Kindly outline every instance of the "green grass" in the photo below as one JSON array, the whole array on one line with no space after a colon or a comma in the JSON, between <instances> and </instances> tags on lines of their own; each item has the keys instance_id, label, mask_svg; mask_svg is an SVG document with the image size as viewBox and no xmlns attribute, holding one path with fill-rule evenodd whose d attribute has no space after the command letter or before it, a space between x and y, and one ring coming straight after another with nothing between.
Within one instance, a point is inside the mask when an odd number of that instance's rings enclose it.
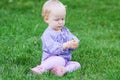
<instances>
[{"instance_id":1,"label":"green grass","mask_svg":"<svg viewBox=\"0 0 120 80\"><path fill-rule=\"evenodd\" d=\"M10 0L1 0L0 3L0 80L120 80L120 1L118 0L109 0L111 1L105 0L75 0L74 2L71 0L61 0L63 3L67 5L67 9L66 26L79 38L81 42L79 47L77 50L73 51L73 60L75 60L81 63L82 67L81 69L71 73L69 73L62 77L59 77L55 76L49 72L46 73L42 75L37 75L33 74L30 72L30 68L35 66L40 63L42 51L41 50L41 44L40 37L42 33L47 26L43 20L40 14L41 14L41 7L45 0L13 0L11 3Z\"/></svg>"}]
</instances>

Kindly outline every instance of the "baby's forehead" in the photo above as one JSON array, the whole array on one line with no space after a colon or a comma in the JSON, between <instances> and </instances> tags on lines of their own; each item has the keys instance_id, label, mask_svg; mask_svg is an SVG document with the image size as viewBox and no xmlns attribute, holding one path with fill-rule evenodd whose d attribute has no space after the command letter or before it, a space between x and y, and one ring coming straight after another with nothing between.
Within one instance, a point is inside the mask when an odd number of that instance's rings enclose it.
<instances>
[{"instance_id":1,"label":"baby's forehead","mask_svg":"<svg viewBox=\"0 0 120 80\"><path fill-rule=\"evenodd\" d=\"M66 10L62 9L58 9L56 10L51 10L50 15L54 16L55 17L65 17L66 15Z\"/></svg>"},{"instance_id":2,"label":"baby's forehead","mask_svg":"<svg viewBox=\"0 0 120 80\"><path fill-rule=\"evenodd\" d=\"M56 16L52 17L57 19L60 18L65 18L65 16L61 15L56 15L58 16Z\"/></svg>"},{"instance_id":3,"label":"baby's forehead","mask_svg":"<svg viewBox=\"0 0 120 80\"><path fill-rule=\"evenodd\" d=\"M56 14L62 14L66 13L66 8L63 6L53 6L52 8L51 6L50 12Z\"/></svg>"}]
</instances>

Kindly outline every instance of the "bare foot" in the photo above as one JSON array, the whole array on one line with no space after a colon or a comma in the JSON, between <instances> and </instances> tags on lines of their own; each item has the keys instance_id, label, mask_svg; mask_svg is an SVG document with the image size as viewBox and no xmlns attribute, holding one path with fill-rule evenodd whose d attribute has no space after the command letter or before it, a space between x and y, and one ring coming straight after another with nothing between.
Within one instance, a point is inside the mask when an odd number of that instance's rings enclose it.
<instances>
[{"instance_id":1,"label":"bare foot","mask_svg":"<svg viewBox=\"0 0 120 80\"><path fill-rule=\"evenodd\" d=\"M31 68L31 70L33 73L40 74L44 73L46 71L44 67L37 65L39 66L37 66L33 68Z\"/></svg>"},{"instance_id":2,"label":"bare foot","mask_svg":"<svg viewBox=\"0 0 120 80\"><path fill-rule=\"evenodd\" d=\"M58 67L54 67L51 71L52 73L58 76L63 76L66 72L66 71L65 67L61 66L56 66Z\"/></svg>"}]
</instances>

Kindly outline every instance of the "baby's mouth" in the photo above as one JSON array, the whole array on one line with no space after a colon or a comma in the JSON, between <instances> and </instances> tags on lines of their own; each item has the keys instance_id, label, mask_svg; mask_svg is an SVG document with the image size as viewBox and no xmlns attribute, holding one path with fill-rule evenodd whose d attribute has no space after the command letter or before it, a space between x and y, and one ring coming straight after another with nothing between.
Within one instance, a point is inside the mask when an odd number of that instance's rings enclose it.
<instances>
[{"instance_id":1,"label":"baby's mouth","mask_svg":"<svg viewBox=\"0 0 120 80\"><path fill-rule=\"evenodd\" d=\"M58 26L58 28L62 28L62 26Z\"/></svg>"}]
</instances>

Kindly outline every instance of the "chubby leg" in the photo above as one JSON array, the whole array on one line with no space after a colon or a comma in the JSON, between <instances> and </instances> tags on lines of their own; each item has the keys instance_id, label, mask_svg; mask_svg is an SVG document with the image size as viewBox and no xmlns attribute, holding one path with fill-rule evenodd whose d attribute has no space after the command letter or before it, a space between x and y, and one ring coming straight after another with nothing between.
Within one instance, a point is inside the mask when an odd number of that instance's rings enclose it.
<instances>
[{"instance_id":1,"label":"chubby leg","mask_svg":"<svg viewBox=\"0 0 120 80\"><path fill-rule=\"evenodd\" d=\"M77 62L71 61L70 61L68 62L67 63L65 67L67 72L72 72L76 70L82 66Z\"/></svg>"},{"instance_id":2,"label":"chubby leg","mask_svg":"<svg viewBox=\"0 0 120 80\"><path fill-rule=\"evenodd\" d=\"M76 70L81 67L79 63L78 62L70 61L68 62L67 62L66 66L58 66L54 67L51 71L53 71L51 72L58 76L62 76L67 72L72 72Z\"/></svg>"},{"instance_id":3,"label":"chubby leg","mask_svg":"<svg viewBox=\"0 0 120 80\"><path fill-rule=\"evenodd\" d=\"M53 67L60 66L65 66L65 62L64 58L57 56L53 56L49 58L42 62L41 66L45 67L48 71L49 70L53 68Z\"/></svg>"},{"instance_id":4,"label":"chubby leg","mask_svg":"<svg viewBox=\"0 0 120 80\"><path fill-rule=\"evenodd\" d=\"M63 76L66 72L66 68L63 66L57 66L53 68L52 67L51 72L57 76Z\"/></svg>"},{"instance_id":5,"label":"chubby leg","mask_svg":"<svg viewBox=\"0 0 120 80\"><path fill-rule=\"evenodd\" d=\"M32 72L34 73L41 74L46 71L51 69L57 66L65 66L65 60L61 57L57 56L53 56L49 58L44 61L42 61L41 65L38 65L38 66L31 69Z\"/></svg>"}]
</instances>

